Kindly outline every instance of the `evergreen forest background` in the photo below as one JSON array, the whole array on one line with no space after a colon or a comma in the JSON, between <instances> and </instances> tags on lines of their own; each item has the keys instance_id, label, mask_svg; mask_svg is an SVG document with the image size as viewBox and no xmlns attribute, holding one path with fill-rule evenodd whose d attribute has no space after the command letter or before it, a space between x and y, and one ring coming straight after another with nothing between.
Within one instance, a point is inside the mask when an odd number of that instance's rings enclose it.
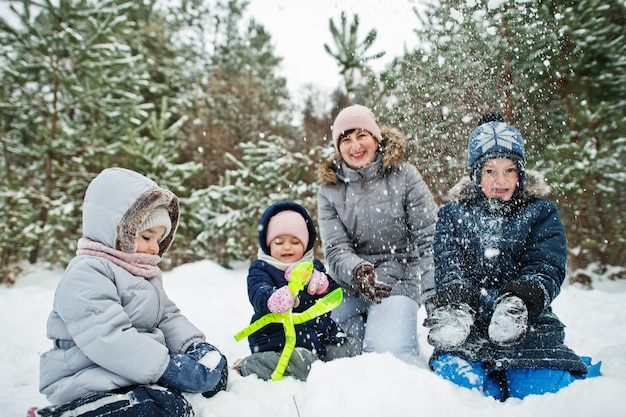
<instances>
[{"instance_id":1,"label":"evergreen forest background","mask_svg":"<svg viewBox=\"0 0 626 417\"><path fill-rule=\"evenodd\" d=\"M435 1L416 12L422 24L414 31L421 47L394 58L384 70L376 72L369 65L385 53L376 49L376 27L362 27L357 16L343 14L328 22L333 42L324 46L336 61L344 82L328 97L312 86L304 103L295 103L279 70L281 58L275 54L270 33L246 13L246 0L181 0L175 3L155 0L10 0L11 16L0 16L0 282L11 283L28 262L64 266L73 255L80 234L82 197L89 182L105 167L120 166L141 172L181 197L181 222L175 243L162 264L166 268L201 259L213 259L225 266L252 259L256 253L257 222L264 208L278 199L294 199L316 214L317 166L333 152L329 136L333 118L345 105L359 103L373 108L381 125L399 126L411 141L409 159L418 167L439 203L444 203L447 190L466 172L466 140L482 113L496 110L521 131L527 143L528 167L542 171L549 180L568 235L570 280L592 285L589 276L600 273L612 279L626 278L626 4L625 0L504 0L495 8L486 1Z\"/></svg>"}]
</instances>

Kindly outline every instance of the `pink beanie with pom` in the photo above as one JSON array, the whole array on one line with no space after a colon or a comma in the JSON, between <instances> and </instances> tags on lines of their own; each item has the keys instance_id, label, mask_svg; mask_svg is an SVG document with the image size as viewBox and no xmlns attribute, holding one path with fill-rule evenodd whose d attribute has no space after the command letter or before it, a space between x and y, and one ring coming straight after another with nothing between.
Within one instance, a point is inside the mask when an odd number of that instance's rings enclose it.
<instances>
[{"instance_id":1,"label":"pink beanie with pom","mask_svg":"<svg viewBox=\"0 0 626 417\"><path fill-rule=\"evenodd\" d=\"M305 248L307 247L309 239L309 234L306 222L303 216L295 211L289 210L285 210L279 212L271 218L267 226L266 243L269 246L272 240L281 235L286 234L294 236L302 243Z\"/></svg>"},{"instance_id":2,"label":"pink beanie with pom","mask_svg":"<svg viewBox=\"0 0 626 417\"><path fill-rule=\"evenodd\" d=\"M367 107L360 105L353 105L343 109L337 116L332 127L332 137L335 148L338 150L338 141L343 132L354 129L363 129L369 132L381 143L382 138L380 129L376 122L373 112Z\"/></svg>"}]
</instances>

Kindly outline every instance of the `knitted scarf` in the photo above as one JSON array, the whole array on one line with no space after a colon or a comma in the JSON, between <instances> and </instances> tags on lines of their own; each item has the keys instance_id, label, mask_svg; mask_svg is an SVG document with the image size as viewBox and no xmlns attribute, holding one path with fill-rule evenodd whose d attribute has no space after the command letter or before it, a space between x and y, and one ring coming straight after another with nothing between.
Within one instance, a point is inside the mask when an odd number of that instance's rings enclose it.
<instances>
[{"instance_id":1,"label":"knitted scarf","mask_svg":"<svg viewBox=\"0 0 626 417\"><path fill-rule=\"evenodd\" d=\"M259 248L258 250L257 257L260 260L264 261L280 270L285 271L288 267L292 265L292 263L286 263L279 260L271 256L266 254ZM306 261L313 261L314 257L313 256L313 248L303 255L303 257L297 262Z\"/></svg>"},{"instance_id":2,"label":"knitted scarf","mask_svg":"<svg viewBox=\"0 0 626 417\"><path fill-rule=\"evenodd\" d=\"M161 260L161 256L142 253L128 253L117 250L84 237L79 239L78 244L77 255L87 255L101 257L106 259L123 268L133 275L145 278L151 278L157 275L160 270L157 265Z\"/></svg>"}]
</instances>

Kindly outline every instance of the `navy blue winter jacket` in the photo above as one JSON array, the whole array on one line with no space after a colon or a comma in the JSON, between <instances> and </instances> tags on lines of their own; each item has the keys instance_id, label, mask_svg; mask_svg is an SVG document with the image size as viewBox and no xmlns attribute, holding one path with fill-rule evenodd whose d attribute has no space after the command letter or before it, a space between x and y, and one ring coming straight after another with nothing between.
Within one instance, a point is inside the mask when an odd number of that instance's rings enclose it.
<instances>
[{"instance_id":1,"label":"navy blue winter jacket","mask_svg":"<svg viewBox=\"0 0 626 417\"><path fill-rule=\"evenodd\" d=\"M266 314L270 313L267 304L269 297L279 288L288 284L284 276L284 271L261 259L257 259L251 263L248 274L247 281L249 299L254 309L254 313L251 322L255 321ZM320 359L324 359L326 352L325 345L333 343L337 344L342 343L346 337L331 317L329 312L312 320L295 326L296 334L296 346L306 348L314 352ZM266 241L266 232L270 219L276 214L284 210L296 211L304 217L309 233L309 240L304 251L309 252L313 250L316 238L316 230L312 219L304 207L294 202L288 201L282 201L273 204L265 211L260 220L259 225L258 241L260 250L268 256L270 251ZM262 328L248 337L250 348L252 353L267 351L281 351L285 343L285 337L282 324L273 323ZM296 313L302 312L314 305L316 301L340 286L329 276L329 286L325 294L319 295L310 295L305 289L299 293L300 304L292 310ZM326 272L325 268L321 261L314 259L314 266L317 271Z\"/></svg>"},{"instance_id":2,"label":"navy blue winter jacket","mask_svg":"<svg viewBox=\"0 0 626 417\"><path fill-rule=\"evenodd\" d=\"M436 296L436 305L460 302L468 303L476 313L475 323L465 344L449 352L473 361L483 362L488 370L513 367L566 369L571 372L583 374L587 372L586 366L574 352L564 345L564 326L549 306L559 293L565 277L567 252L565 232L557 208L553 202L543 198L551 189L538 172L527 170L524 189L510 202L501 203L487 200L467 177L451 190L453 201L440 208L434 237ZM525 337L520 343L505 347L492 343L486 334L497 297L511 292L523 299L529 310L529 328ZM445 351L436 348L432 360Z\"/></svg>"},{"instance_id":3,"label":"navy blue winter jacket","mask_svg":"<svg viewBox=\"0 0 626 417\"><path fill-rule=\"evenodd\" d=\"M283 271L261 260L254 260L249 268L248 281L248 293L250 301L254 308L254 314L251 321L255 321L264 315L270 312L267 306L267 302L272 293L278 288L287 285ZM328 313L310 321L295 326L296 334L296 346L308 348L323 360L326 353L325 344L340 343L344 340L340 330ZM276 351L281 351L285 343L284 331L282 324L269 324L248 337L251 352ZM296 313L302 312L313 305L317 299L321 298L325 295L311 295L306 290L299 292L300 304L292 310ZM326 293L338 288L338 284L329 277L329 287ZM315 269L325 273L325 268L319 260L314 260Z\"/></svg>"}]
</instances>

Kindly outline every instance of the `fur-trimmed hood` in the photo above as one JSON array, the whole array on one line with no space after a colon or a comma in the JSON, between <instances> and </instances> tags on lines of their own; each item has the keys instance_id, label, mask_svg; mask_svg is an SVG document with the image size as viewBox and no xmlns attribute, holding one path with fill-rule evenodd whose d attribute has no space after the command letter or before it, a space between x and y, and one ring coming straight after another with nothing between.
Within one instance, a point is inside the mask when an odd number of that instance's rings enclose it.
<instances>
[{"instance_id":1,"label":"fur-trimmed hood","mask_svg":"<svg viewBox=\"0 0 626 417\"><path fill-rule=\"evenodd\" d=\"M383 156L382 164L383 168L398 166L405 161L406 138L402 132L395 128L387 127L382 127L381 132L382 139L380 146ZM339 152L335 152L331 157L321 164L318 170L318 181L323 185L331 185L338 183L337 172L343 164L343 160Z\"/></svg>"},{"instance_id":2,"label":"fur-trimmed hood","mask_svg":"<svg viewBox=\"0 0 626 417\"><path fill-rule=\"evenodd\" d=\"M168 211L172 225L170 233L159 244L159 256L163 256L172 244L179 221L179 199L170 191L159 187L155 182L136 172L122 168L109 168L104 170L91 182L86 191L83 206L83 236L117 250L127 253L133 253L137 250L136 241L140 226L153 209L159 206L164 206Z\"/></svg>"},{"instance_id":3,"label":"fur-trimmed hood","mask_svg":"<svg viewBox=\"0 0 626 417\"><path fill-rule=\"evenodd\" d=\"M533 170L525 170L526 175L523 187L518 194L516 199L523 203L531 200L535 198L542 198L547 196L551 193L551 188L544 177L540 172ZM469 201L481 198L476 185L468 176L462 178L459 182L452 187L447 194L446 199L450 201Z\"/></svg>"}]
</instances>

